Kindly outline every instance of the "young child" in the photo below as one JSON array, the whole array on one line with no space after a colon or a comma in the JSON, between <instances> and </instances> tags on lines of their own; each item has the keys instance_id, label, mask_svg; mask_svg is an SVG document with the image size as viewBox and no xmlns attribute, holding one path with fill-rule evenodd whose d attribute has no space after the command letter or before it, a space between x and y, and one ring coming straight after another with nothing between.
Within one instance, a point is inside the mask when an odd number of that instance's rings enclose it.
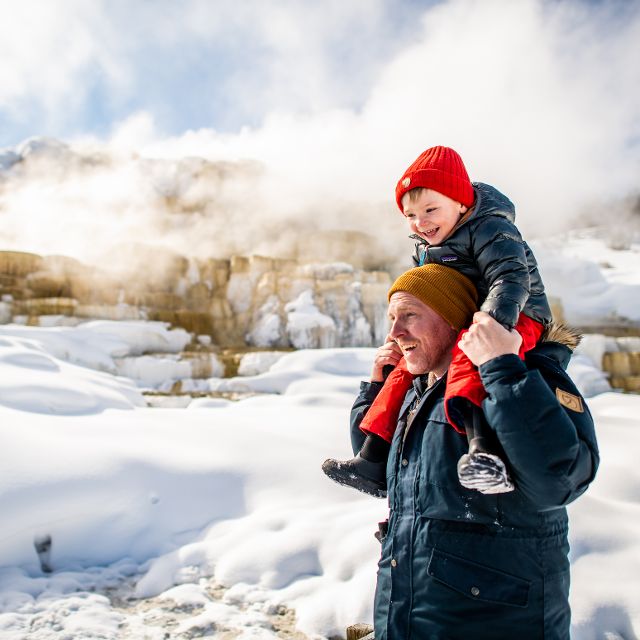
<instances>
[{"instance_id":1,"label":"young child","mask_svg":"<svg viewBox=\"0 0 640 640\"><path fill-rule=\"evenodd\" d=\"M480 183L471 183L461 157L451 148L436 146L424 151L405 172L396 186L396 201L417 241L414 262L418 266L434 262L455 268L473 281L477 288L482 311L487 312L508 329L516 329L523 338L519 356L533 348L551 319L551 313L535 258L514 224L515 210L509 199L491 186ZM469 439L469 451L458 462L458 474L462 486L485 493L508 492L514 488L499 453L499 445L484 420L480 406L486 394L477 370L455 343L445 394L445 412L450 425ZM387 377L382 388L359 427L368 435L357 457L347 461L326 460L322 470L335 481L379 497L386 496L386 461L405 395L413 382L413 376L406 370L403 358Z\"/></svg>"}]
</instances>

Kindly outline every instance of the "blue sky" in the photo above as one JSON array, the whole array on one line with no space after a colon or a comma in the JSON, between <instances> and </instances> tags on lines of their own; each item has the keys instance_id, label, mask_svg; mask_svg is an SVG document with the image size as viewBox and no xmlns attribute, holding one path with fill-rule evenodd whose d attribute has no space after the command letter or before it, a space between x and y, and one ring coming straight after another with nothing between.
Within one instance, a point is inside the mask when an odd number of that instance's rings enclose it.
<instances>
[{"instance_id":1,"label":"blue sky","mask_svg":"<svg viewBox=\"0 0 640 640\"><path fill-rule=\"evenodd\" d=\"M417 19L433 2L375 0L229 1L215 0L94 0L87 2L80 0L26 0L19 2L0 0L0 146L12 145L31 135L49 135L64 138L85 134L108 135L116 123L139 111L151 113L159 129L168 135L205 127L225 132L259 124L268 111L312 112L332 107L360 108L382 64L410 40Z\"/></svg>"},{"instance_id":2,"label":"blue sky","mask_svg":"<svg viewBox=\"0 0 640 640\"><path fill-rule=\"evenodd\" d=\"M187 130L206 128L222 132L260 126L269 113L311 114L341 107L356 112L366 104L388 62L425 37L423 26L443 10L469 12L480 6L496 12L496 6L521 5L524 18L533 7L549 16L543 18L553 24L560 15L579 30L592 23L586 31L597 39L615 38L617 30L638 22L638 2L569 0L441 0L241 0L235 3L224 0L21 0L0 0L0 146L10 146L32 135L49 135L64 139L90 134L103 138L134 113L150 114L159 133L176 136ZM439 55L447 56L447 46L454 55L467 44L454 29L445 36ZM582 43L560 53L580 63ZM503 37L497 24L495 33L487 33L487 47L491 47L491 39Z\"/></svg>"}]
</instances>

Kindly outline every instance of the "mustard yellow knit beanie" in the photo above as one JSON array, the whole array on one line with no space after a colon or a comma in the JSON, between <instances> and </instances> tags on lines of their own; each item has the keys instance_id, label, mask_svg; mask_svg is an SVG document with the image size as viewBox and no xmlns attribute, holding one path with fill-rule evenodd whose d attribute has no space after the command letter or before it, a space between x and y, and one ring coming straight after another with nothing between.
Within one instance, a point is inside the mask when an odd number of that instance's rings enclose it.
<instances>
[{"instance_id":1,"label":"mustard yellow knit beanie","mask_svg":"<svg viewBox=\"0 0 640 640\"><path fill-rule=\"evenodd\" d=\"M465 276L453 268L437 264L428 264L410 270L399 276L388 291L388 300L395 292L402 291L410 293L430 307L442 317L449 325L458 330L468 327L471 323L473 315L477 310L477 292L473 283Z\"/></svg>"}]
</instances>

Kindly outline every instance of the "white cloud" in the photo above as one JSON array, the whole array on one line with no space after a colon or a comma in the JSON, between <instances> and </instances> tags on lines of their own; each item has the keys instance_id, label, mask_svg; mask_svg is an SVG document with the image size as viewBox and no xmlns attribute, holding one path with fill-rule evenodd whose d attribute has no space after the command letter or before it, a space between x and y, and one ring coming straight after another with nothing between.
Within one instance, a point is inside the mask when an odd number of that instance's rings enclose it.
<instances>
[{"instance_id":1,"label":"white cloud","mask_svg":"<svg viewBox=\"0 0 640 640\"><path fill-rule=\"evenodd\" d=\"M639 160L638 132L640 108L640 82L633 81L638 72L632 61L640 59L640 10L624 15L611 4L597 8L579 3L550 4L532 0L505 3L499 0L452 0L425 12L403 50L385 65L361 111L329 109L306 116L282 110L267 117L261 127L226 136L207 130L162 139L146 148L153 155L203 154L213 158L258 158L268 167L280 210L335 199L361 204L384 201L392 208L394 183L408 164L427 146L444 143L458 149L466 160L472 178L493 183L515 199L523 226L535 234L567 224L575 213L592 199L618 197L637 187Z\"/></svg>"},{"instance_id":2,"label":"white cloud","mask_svg":"<svg viewBox=\"0 0 640 640\"><path fill-rule=\"evenodd\" d=\"M240 57L245 38L247 54L223 84L236 89L232 102L241 113L262 113L259 124L224 133L206 127L168 137L151 110L139 110L116 125L106 144L116 154L140 153L152 157L202 156L214 160L260 162L262 169L249 171L225 191L225 209L213 208L186 229L168 225L151 194L135 190L135 171L129 171L120 184L122 168L83 189L80 181L57 202L50 192L46 200L55 220L73 217L78 244L86 231L93 238L117 239L108 210L115 205L124 213L117 218L129 235L145 228L144 238L206 253L223 238L234 250L276 252L297 235L312 235L319 229L355 229L375 234L392 254L402 258L411 250L392 196L397 178L424 148L438 143L453 146L463 155L472 178L494 184L516 202L519 225L529 238L555 232L589 204L605 202L604 217L617 219L610 202L636 188L640 164L639 141L640 85L636 60L640 60L640 6L620 3L545 2L541 0L451 0L418 12L412 22L404 24L395 54L361 69L368 78L344 100L339 88L348 84L363 55L351 53L341 71L329 51L354 33L354 43L362 42L354 29L361 24L368 42L381 30L381 20L389 18L392 4L378 2L369 18L361 2L343 5L292 3L287 13L270 3L248 2L210 14L211 3L194 1L181 5L183 23L161 37L177 46L186 32L201 41L227 43ZM129 50L146 31L176 19L175 6L157 24L142 26L145 3L135 6L131 30L114 49ZM79 211L95 211L85 230ZM259 50L265 55L254 67L246 64ZM120 69L121 56L102 55ZM126 88L127 64L119 75ZM198 100L196 86L186 99ZM13 232L20 236L18 215ZM42 234L50 243L55 234Z\"/></svg>"},{"instance_id":3,"label":"white cloud","mask_svg":"<svg viewBox=\"0 0 640 640\"><path fill-rule=\"evenodd\" d=\"M83 107L94 78L103 76L112 88L125 86L129 81L126 68L117 58L117 52L108 45L115 41L107 22L102 20L103 2L86 3L81 0L61 0L55 3L38 0L24 0L18 3L5 0L0 6L0 108L16 117L27 117L40 108L48 121L40 124L46 126L70 117Z\"/></svg>"},{"instance_id":4,"label":"white cloud","mask_svg":"<svg viewBox=\"0 0 640 640\"><path fill-rule=\"evenodd\" d=\"M123 115L127 108L151 110L157 116L161 114L167 125L184 129L183 112L200 111L212 126L236 126L246 118L256 123L269 112L280 108L315 111L338 105L356 105L369 88L373 73L387 51L396 47L390 33L395 27L385 18L391 9L388 0L328 0L322 3L297 0L287 2L248 0L238 3L215 0L128 2L121 0L60 0L52 3L47 0L0 1L0 114L10 121L39 128L29 133L83 133L77 122L89 128L104 126L102 120Z\"/></svg>"}]
</instances>

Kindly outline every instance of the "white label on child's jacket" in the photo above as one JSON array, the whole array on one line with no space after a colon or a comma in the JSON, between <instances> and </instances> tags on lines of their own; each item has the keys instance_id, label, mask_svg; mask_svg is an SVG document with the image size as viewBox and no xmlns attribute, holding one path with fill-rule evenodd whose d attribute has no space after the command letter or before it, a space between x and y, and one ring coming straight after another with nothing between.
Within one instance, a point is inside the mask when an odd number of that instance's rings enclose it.
<instances>
[{"instance_id":1,"label":"white label on child's jacket","mask_svg":"<svg viewBox=\"0 0 640 640\"><path fill-rule=\"evenodd\" d=\"M560 404L573 411L582 413L584 410L582 400L581 398L557 387L556 392L556 396L560 403Z\"/></svg>"}]
</instances>

